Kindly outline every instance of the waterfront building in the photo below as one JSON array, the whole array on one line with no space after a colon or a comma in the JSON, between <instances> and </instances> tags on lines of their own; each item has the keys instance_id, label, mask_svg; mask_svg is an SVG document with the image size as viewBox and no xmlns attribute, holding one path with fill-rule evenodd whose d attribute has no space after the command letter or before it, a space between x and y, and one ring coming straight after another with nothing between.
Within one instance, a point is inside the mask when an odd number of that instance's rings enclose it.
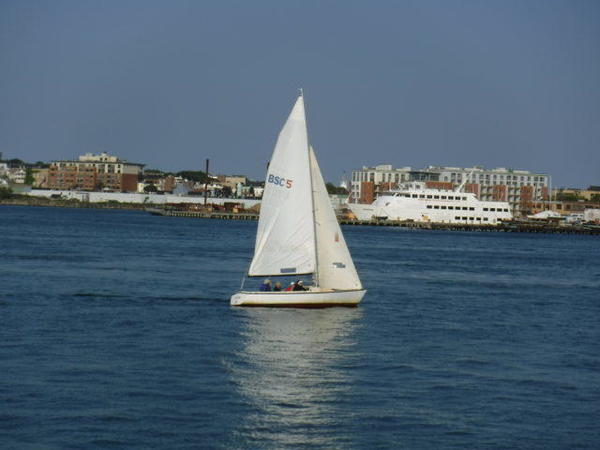
<instances>
[{"instance_id":1,"label":"waterfront building","mask_svg":"<svg viewBox=\"0 0 600 450\"><path fill-rule=\"evenodd\" d=\"M217 181L223 186L227 186L235 191L240 183L243 186L247 185L247 181L248 181L246 177L242 175L234 175L230 176L226 175L217 175Z\"/></svg>"},{"instance_id":2,"label":"waterfront building","mask_svg":"<svg viewBox=\"0 0 600 450\"><path fill-rule=\"evenodd\" d=\"M119 192L136 192L138 179L145 165L126 161L103 152L97 155L89 153L79 156L78 160L55 161L51 162L48 172L48 185L49 189L66 190L81 190L88 191L105 190Z\"/></svg>"},{"instance_id":3,"label":"waterfront building","mask_svg":"<svg viewBox=\"0 0 600 450\"><path fill-rule=\"evenodd\" d=\"M565 199L579 200L590 201L600 201L600 186L592 185L586 189L570 188L560 188L555 190L555 195L552 197L558 200Z\"/></svg>"},{"instance_id":4,"label":"waterfront building","mask_svg":"<svg viewBox=\"0 0 600 450\"><path fill-rule=\"evenodd\" d=\"M427 188L449 190L454 189L464 183L463 192L473 193L480 201L495 201L508 202L513 215L523 215L529 213L534 202L548 201L551 182L551 177L547 174L503 168L488 169L478 166L469 168L430 166L423 169L414 169L410 167L394 168L390 165L379 165L374 167L366 167L352 172L350 203L373 203L379 194L395 188L401 183L416 181L424 182Z\"/></svg>"},{"instance_id":5,"label":"waterfront building","mask_svg":"<svg viewBox=\"0 0 600 450\"><path fill-rule=\"evenodd\" d=\"M26 169L23 167L16 167L12 168L8 168L8 178L12 183L19 184L24 184L26 179Z\"/></svg>"}]
</instances>

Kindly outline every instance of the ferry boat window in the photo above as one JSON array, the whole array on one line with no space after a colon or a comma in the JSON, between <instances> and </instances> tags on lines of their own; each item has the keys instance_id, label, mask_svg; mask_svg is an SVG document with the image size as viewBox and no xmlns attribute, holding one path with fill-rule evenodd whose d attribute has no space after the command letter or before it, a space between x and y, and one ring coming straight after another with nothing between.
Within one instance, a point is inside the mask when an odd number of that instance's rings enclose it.
<instances>
[{"instance_id":1,"label":"ferry boat window","mask_svg":"<svg viewBox=\"0 0 600 450\"><path fill-rule=\"evenodd\" d=\"M455 208L452 206L448 206L448 210L449 209L451 210Z\"/></svg>"},{"instance_id":2,"label":"ferry boat window","mask_svg":"<svg viewBox=\"0 0 600 450\"><path fill-rule=\"evenodd\" d=\"M439 205L434 205L434 209L439 209Z\"/></svg>"},{"instance_id":3,"label":"ferry boat window","mask_svg":"<svg viewBox=\"0 0 600 450\"><path fill-rule=\"evenodd\" d=\"M473 211L476 209L473 207L469 207L469 210Z\"/></svg>"},{"instance_id":4,"label":"ferry boat window","mask_svg":"<svg viewBox=\"0 0 600 450\"><path fill-rule=\"evenodd\" d=\"M455 220L461 220L460 216L455 216Z\"/></svg>"},{"instance_id":5,"label":"ferry boat window","mask_svg":"<svg viewBox=\"0 0 600 450\"><path fill-rule=\"evenodd\" d=\"M504 209L504 212L508 212L508 209Z\"/></svg>"},{"instance_id":6,"label":"ferry boat window","mask_svg":"<svg viewBox=\"0 0 600 450\"><path fill-rule=\"evenodd\" d=\"M477 217L476 220L481 221L482 220L481 217Z\"/></svg>"},{"instance_id":7,"label":"ferry boat window","mask_svg":"<svg viewBox=\"0 0 600 450\"><path fill-rule=\"evenodd\" d=\"M468 220L468 218L466 217L462 217L462 220Z\"/></svg>"},{"instance_id":8,"label":"ferry boat window","mask_svg":"<svg viewBox=\"0 0 600 450\"><path fill-rule=\"evenodd\" d=\"M488 221L488 218L486 217L483 218L484 221Z\"/></svg>"},{"instance_id":9,"label":"ferry boat window","mask_svg":"<svg viewBox=\"0 0 600 450\"><path fill-rule=\"evenodd\" d=\"M440 196L436 195L435 194L434 199L439 199L439 197Z\"/></svg>"},{"instance_id":10,"label":"ferry boat window","mask_svg":"<svg viewBox=\"0 0 600 450\"><path fill-rule=\"evenodd\" d=\"M432 205L427 205L426 207L429 209L433 208L432 207Z\"/></svg>"},{"instance_id":11,"label":"ferry boat window","mask_svg":"<svg viewBox=\"0 0 600 450\"><path fill-rule=\"evenodd\" d=\"M441 209L446 209L446 207L447 206L443 205L442 204Z\"/></svg>"},{"instance_id":12,"label":"ferry boat window","mask_svg":"<svg viewBox=\"0 0 600 450\"><path fill-rule=\"evenodd\" d=\"M488 208L483 208L483 211L488 211Z\"/></svg>"},{"instance_id":13,"label":"ferry boat window","mask_svg":"<svg viewBox=\"0 0 600 450\"><path fill-rule=\"evenodd\" d=\"M420 193L419 198L425 198L425 195L421 194Z\"/></svg>"},{"instance_id":14,"label":"ferry boat window","mask_svg":"<svg viewBox=\"0 0 600 450\"><path fill-rule=\"evenodd\" d=\"M418 198L418 195L416 194L412 194L412 198Z\"/></svg>"},{"instance_id":15,"label":"ferry boat window","mask_svg":"<svg viewBox=\"0 0 600 450\"><path fill-rule=\"evenodd\" d=\"M461 197L463 198L461 199L466 201L467 199L467 197Z\"/></svg>"},{"instance_id":16,"label":"ferry boat window","mask_svg":"<svg viewBox=\"0 0 600 450\"><path fill-rule=\"evenodd\" d=\"M490 211L495 212L496 209L494 208L490 208Z\"/></svg>"},{"instance_id":17,"label":"ferry boat window","mask_svg":"<svg viewBox=\"0 0 600 450\"><path fill-rule=\"evenodd\" d=\"M468 210L468 208L466 207L462 207L462 210Z\"/></svg>"},{"instance_id":18,"label":"ferry boat window","mask_svg":"<svg viewBox=\"0 0 600 450\"><path fill-rule=\"evenodd\" d=\"M407 198L410 198L410 194L405 194L403 195Z\"/></svg>"},{"instance_id":19,"label":"ferry boat window","mask_svg":"<svg viewBox=\"0 0 600 450\"><path fill-rule=\"evenodd\" d=\"M446 199L446 196L441 196L441 199Z\"/></svg>"},{"instance_id":20,"label":"ferry boat window","mask_svg":"<svg viewBox=\"0 0 600 450\"><path fill-rule=\"evenodd\" d=\"M454 196L448 196L449 201L450 200L454 200Z\"/></svg>"},{"instance_id":21,"label":"ferry boat window","mask_svg":"<svg viewBox=\"0 0 600 450\"><path fill-rule=\"evenodd\" d=\"M430 199L432 198L432 195L427 195L427 198Z\"/></svg>"},{"instance_id":22,"label":"ferry boat window","mask_svg":"<svg viewBox=\"0 0 600 450\"><path fill-rule=\"evenodd\" d=\"M468 219L472 221L475 219L472 217L471 217Z\"/></svg>"}]
</instances>

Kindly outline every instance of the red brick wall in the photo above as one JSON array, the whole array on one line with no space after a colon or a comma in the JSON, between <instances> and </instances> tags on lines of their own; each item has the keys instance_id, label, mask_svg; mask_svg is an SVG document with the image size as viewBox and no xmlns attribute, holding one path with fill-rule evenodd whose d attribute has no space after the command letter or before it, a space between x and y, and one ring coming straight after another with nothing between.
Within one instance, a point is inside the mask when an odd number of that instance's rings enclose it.
<instances>
[{"instance_id":1,"label":"red brick wall","mask_svg":"<svg viewBox=\"0 0 600 450\"><path fill-rule=\"evenodd\" d=\"M480 186L479 184L471 183L467 183L469 184L465 184L464 191L464 192L473 193L475 194L478 199L480 196Z\"/></svg>"},{"instance_id":2,"label":"red brick wall","mask_svg":"<svg viewBox=\"0 0 600 450\"><path fill-rule=\"evenodd\" d=\"M359 203L371 204L374 200L374 184L373 182L365 181L366 182L361 182L361 195L359 199Z\"/></svg>"},{"instance_id":3,"label":"red brick wall","mask_svg":"<svg viewBox=\"0 0 600 450\"><path fill-rule=\"evenodd\" d=\"M533 186L520 186L520 208L524 210L528 210L532 208L533 194Z\"/></svg>"},{"instance_id":4,"label":"red brick wall","mask_svg":"<svg viewBox=\"0 0 600 450\"><path fill-rule=\"evenodd\" d=\"M492 194L492 199L495 201L507 201L507 186L505 185L495 185L491 188L493 189Z\"/></svg>"},{"instance_id":5,"label":"red brick wall","mask_svg":"<svg viewBox=\"0 0 600 450\"><path fill-rule=\"evenodd\" d=\"M136 192L137 190L138 176L135 174L123 174L121 180L121 190L123 191L132 192Z\"/></svg>"}]
</instances>

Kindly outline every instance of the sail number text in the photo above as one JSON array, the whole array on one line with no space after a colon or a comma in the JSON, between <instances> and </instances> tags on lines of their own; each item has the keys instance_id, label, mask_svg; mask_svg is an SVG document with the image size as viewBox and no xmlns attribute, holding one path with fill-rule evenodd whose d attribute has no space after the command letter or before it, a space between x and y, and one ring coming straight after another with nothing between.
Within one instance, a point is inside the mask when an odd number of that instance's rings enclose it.
<instances>
[{"instance_id":1,"label":"sail number text","mask_svg":"<svg viewBox=\"0 0 600 450\"><path fill-rule=\"evenodd\" d=\"M270 174L268 177L268 182L280 186L288 188L288 189L292 187L293 180L289 179L288 179Z\"/></svg>"}]
</instances>

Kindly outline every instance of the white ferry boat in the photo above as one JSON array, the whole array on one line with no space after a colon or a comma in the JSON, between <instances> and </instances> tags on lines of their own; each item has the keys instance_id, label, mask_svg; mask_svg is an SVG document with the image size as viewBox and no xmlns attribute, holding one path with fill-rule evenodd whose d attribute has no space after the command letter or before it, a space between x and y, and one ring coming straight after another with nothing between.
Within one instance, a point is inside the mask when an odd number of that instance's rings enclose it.
<instances>
[{"instance_id":1,"label":"white ferry boat","mask_svg":"<svg viewBox=\"0 0 600 450\"><path fill-rule=\"evenodd\" d=\"M424 182L411 182L399 185L397 189L382 193L372 204L349 203L348 206L358 220L386 219L391 220L410 220L423 222L486 224L496 224L500 221L513 218L508 202L490 201L481 201L476 198L475 194L460 192L461 187L456 190L451 190L427 188Z\"/></svg>"}]
</instances>

